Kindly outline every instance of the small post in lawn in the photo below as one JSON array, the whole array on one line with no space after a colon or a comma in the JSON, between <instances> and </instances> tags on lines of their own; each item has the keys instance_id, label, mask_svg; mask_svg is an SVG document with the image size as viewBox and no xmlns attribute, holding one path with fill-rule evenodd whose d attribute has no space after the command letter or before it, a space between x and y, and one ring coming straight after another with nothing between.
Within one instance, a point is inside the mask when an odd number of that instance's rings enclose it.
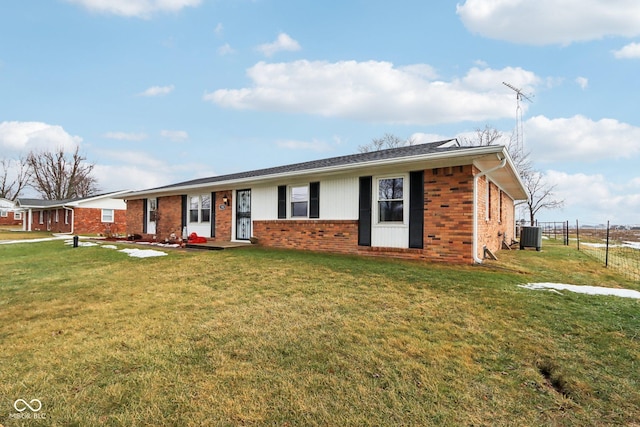
<instances>
[{"instance_id":1,"label":"small post in lawn","mask_svg":"<svg viewBox=\"0 0 640 427\"><path fill-rule=\"evenodd\" d=\"M76 248L79 246L79 236L75 235L73 237L73 247Z\"/></svg>"}]
</instances>

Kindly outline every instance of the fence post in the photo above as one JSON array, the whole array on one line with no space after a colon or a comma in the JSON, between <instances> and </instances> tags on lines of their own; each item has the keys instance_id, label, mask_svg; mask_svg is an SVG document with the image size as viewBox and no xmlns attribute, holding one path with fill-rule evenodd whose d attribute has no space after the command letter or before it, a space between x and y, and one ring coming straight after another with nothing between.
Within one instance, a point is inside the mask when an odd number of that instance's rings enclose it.
<instances>
[{"instance_id":1,"label":"fence post","mask_svg":"<svg viewBox=\"0 0 640 427\"><path fill-rule=\"evenodd\" d=\"M576 221L576 229L577 245L577 249L579 252L580 248L579 229L579 222L577 218Z\"/></svg>"},{"instance_id":2,"label":"fence post","mask_svg":"<svg viewBox=\"0 0 640 427\"><path fill-rule=\"evenodd\" d=\"M605 267L608 267L609 249L609 233L610 223L608 220L607 224L606 237L606 250Z\"/></svg>"}]
</instances>

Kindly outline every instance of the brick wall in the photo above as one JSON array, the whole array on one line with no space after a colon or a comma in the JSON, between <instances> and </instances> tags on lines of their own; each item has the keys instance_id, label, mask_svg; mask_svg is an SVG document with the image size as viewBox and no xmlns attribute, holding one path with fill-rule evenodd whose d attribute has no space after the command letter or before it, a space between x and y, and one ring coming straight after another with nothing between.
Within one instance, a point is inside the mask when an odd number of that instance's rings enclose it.
<instances>
[{"instance_id":1,"label":"brick wall","mask_svg":"<svg viewBox=\"0 0 640 427\"><path fill-rule=\"evenodd\" d=\"M431 260L461 263L469 263L473 261L472 251L473 239L473 171L471 165L440 168L425 170L424 250L425 257Z\"/></svg>"},{"instance_id":2,"label":"brick wall","mask_svg":"<svg viewBox=\"0 0 640 427\"><path fill-rule=\"evenodd\" d=\"M156 223L156 235L158 240L171 239L180 239L182 236L182 196L178 195L177 196L159 197L158 200L158 207ZM142 208L140 208L140 212L142 213Z\"/></svg>"},{"instance_id":3,"label":"brick wall","mask_svg":"<svg viewBox=\"0 0 640 427\"><path fill-rule=\"evenodd\" d=\"M137 199L135 200L127 200L126 219L126 234L129 235L137 234L142 235L143 233L143 199Z\"/></svg>"},{"instance_id":4,"label":"brick wall","mask_svg":"<svg viewBox=\"0 0 640 427\"><path fill-rule=\"evenodd\" d=\"M260 245L279 248L288 248L317 251L324 251L340 253L358 253L358 221L349 220L267 220L265 221L253 221L253 236L258 237Z\"/></svg>"},{"instance_id":5,"label":"brick wall","mask_svg":"<svg viewBox=\"0 0 640 427\"><path fill-rule=\"evenodd\" d=\"M233 201L233 191L218 191L216 194L216 198L211 208L215 209L216 221L216 230L214 241L228 241L232 240L232 225ZM228 199L228 205L222 210L219 209L220 205L223 205L223 198L225 195Z\"/></svg>"},{"instance_id":6,"label":"brick wall","mask_svg":"<svg viewBox=\"0 0 640 427\"><path fill-rule=\"evenodd\" d=\"M114 222L110 223L102 222L102 209L98 208L74 208L74 234L97 234L104 235L109 233L114 234L126 234L126 210L114 210Z\"/></svg>"},{"instance_id":7,"label":"brick wall","mask_svg":"<svg viewBox=\"0 0 640 427\"><path fill-rule=\"evenodd\" d=\"M501 249L503 240L510 243L514 236L515 207L512 199L491 182L487 185L487 177L484 176L478 179L477 189L478 205L478 251L477 256L482 259L485 246L494 253ZM490 202L489 209L487 207Z\"/></svg>"}]
</instances>

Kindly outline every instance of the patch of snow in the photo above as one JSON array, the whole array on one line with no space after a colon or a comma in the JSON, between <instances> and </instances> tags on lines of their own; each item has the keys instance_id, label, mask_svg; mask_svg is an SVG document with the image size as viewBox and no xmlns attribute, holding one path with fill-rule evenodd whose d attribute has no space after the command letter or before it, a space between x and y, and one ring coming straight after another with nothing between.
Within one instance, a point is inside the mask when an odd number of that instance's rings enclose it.
<instances>
[{"instance_id":1,"label":"patch of snow","mask_svg":"<svg viewBox=\"0 0 640 427\"><path fill-rule=\"evenodd\" d=\"M79 241L78 243L78 247L89 247L96 246L100 245L98 243L90 242L85 242ZM64 243L67 245L73 245L73 240L66 240Z\"/></svg>"},{"instance_id":2,"label":"patch of snow","mask_svg":"<svg viewBox=\"0 0 640 427\"><path fill-rule=\"evenodd\" d=\"M640 299L640 292L633 290L612 288L593 286L584 286L556 283L531 283L524 285L517 285L520 287L535 290L546 290L550 291L565 290L573 292L594 295L609 295L630 298Z\"/></svg>"},{"instance_id":3,"label":"patch of snow","mask_svg":"<svg viewBox=\"0 0 640 427\"><path fill-rule=\"evenodd\" d=\"M118 249L118 247L114 245L106 244L108 245L104 245L100 246L103 248L110 249Z\"/></svg>"},{"instance_id":4,"label":"patch of snow","mask_svg":"<svg viewBox=\"0 0 640 427\"><path fill-rule=\"evenodd\" d=\"M167 253L160 251L150 249L146 250L140 249L134 249L136 248L130 249L129 248L125 249L119 250L119 252L127 253L131 257L143 258L161 256L166 256Z\"/></svg>"},{"instance_id":5,"label":"patch of snow","mask_svg":"<svg viewBox=\"0 0 640 427\"><path fill-rule=\"evenodd\" d=\"M640 250L640 242L623 241L624 245L624 246L639 250Z\"/></svg>"},{"instance_id":6,"label":"patch of snow","mask_svg":"<svg viewBox=\"0 0 640 427\"><path fill-rule=\"evenodd\" d=\"M69 237L67 236L59 236L55 237L49 238L27 239L17 240L4 241L0 241L0 244L8 244L29 243L33 243L49 241L65 239Z\"/></svg>"}]
</instances>

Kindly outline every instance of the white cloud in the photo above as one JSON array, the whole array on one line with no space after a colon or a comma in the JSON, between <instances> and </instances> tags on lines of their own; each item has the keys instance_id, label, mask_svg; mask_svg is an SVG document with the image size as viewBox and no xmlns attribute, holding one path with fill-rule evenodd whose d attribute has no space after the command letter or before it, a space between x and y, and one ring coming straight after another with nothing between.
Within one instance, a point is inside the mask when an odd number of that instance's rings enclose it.
<instances>
[{"instance_id":1,"label":"white cloud","mask_svg":"<svg viewBox=\"0 0 640 427\"><path fill-rule=\"evenodd\" d=\"M524 127L525 142L531 151L534 160L545 161L571 160L576 161L594 161L606 159L628 158L640 153L640 128L612 119L603 119L595 121L580 115L572 116L574 117L550 119L543 116L535 116L525 122Z\"/></svg>"},{"instance_id":2,"label":"white cloud","mask_svg":"<svg viewBox=\"0 0 640 427\"><path fill-rule=\"evenodd\" d=\"M153 86L147 89L143 92L139 93L139 96L149 97L162 96L166 95L170 93L174 90L174 85L171 85L167 86Z\"/></svg>"},{"instance_id":3,"label":"white cloud","mask_svg":"<svg viewBox=\"0 0 640 427\"><path fill-rule=\"evenodd\" d=\"M235 53L235 50L227 43L218 48L217 50L218 54L223 56L226 55L230 54Z\"/></svg>"},{"instance_id":4,"label":"white cloud","mask_svg":"<svg viewBox=\"0 0 640 427\"><path fill-rule=\"evenodd\" d=\"M148 18L153 14L157 12L177 12L186 7L195 7L201 4L201 0L67 0L68 2L82 6L91 11L128 17Z\"/></svg>"},{"instance_id":5,"label":"white cloud","mask_svg":"<svg viewBox=\"0 0 640 427\"><path fill-rule=\"evenodd\" d=\"M271 43L263 44L256 48L266 56L269 57L278 52L283 51L297 51L301 49L301 47L298 42L285 33L280 33L275 41Z\"/></svg>"},{"instance_id":6,"label":"white cloud","mask_svg":"<svg viewBox=\"0 0 640 427\"><path fill-rule=\"evenodd\" d=\"M457 13L468 31L490 38L535 45L556 44L569 44L573 42L598 39L608 36L619 36L632 37L640 34L640 3L636 0L562 0L520 0L516 1L494 0L466 0L464 4L456 6Z\"/></svg>"},{"instance_id":7,"label":"white cloud","mask_svg":"<svg viewBox=\"0 0 640 427\"><path fill-rule=\"evenodd\" d=\"M40 122L28 122L6 121L0 123L0 146L3 152L13 152L18 153L27 151L44 149L51 150L62 148L66 151L72 151L84 140L78 136L71 135L64 130L61 126L48 124Z\"/></svg>"},{"instance_id":8,"label":"white cloud","mask_svg":"<svg viewBox=\"0 0 640 427\"><path fill-rule=\"evenodd\" d=\"M351 61L329 62L301 60L287 63L270 63L260 62L246 71L252 82L252 87L237 89L221 89L204 95L204 99L228 108L313 114L323 116L348 118L373 122L427 125L463 121L482 121L513 116L514 102L513 93L502 85L502 81L508 81L528 92L541 81L534 73L518 68L508 67L500 70L472 68L465 76L447 81L433 79L435 73L428 65L420 64L407 67L396 68L392 63L375 61L361 62Z\"/></svg>"},{"instance_id":9,"label":"white cloud","mask_svg":"<svg viewBox=\"0 0 640 427\"><path fill-rule=\"evenodd\" d=\"M564 200L564 212L570 212L578 216L577 219L583 223L604 223L609 220L616 224L633 224L638 223L637 213L640 209L640 189L632 184L617 185L609 181L601 174L595 174L591 175L582 173L572 174L553 170L545 172L545 178L550 185L555 185L554 195L557 200Z\"/></svg>"},{"instance_id":10,"label":"white cloud","mask_svg":"<svg viewBox=\"0 0 640 427\"><path fill-rule=\"evenodd\" d=\"M213 176L214 174L209 165L200 164L191 162L169 162L156 158L148 152L129 150L102 150L98 153L104 160L95 165L93 171L102 191L111 191L127 189L138 190L157 187L200 176Z\"/></svg>"},{"instance_id":11,"label":"white cloud","mask_svg":"<svg viewBox=\"0 0 640 427\"><path fill-rule=\"evenodd\" d=\"M147 139L148 135L145 133L137 133L115 132L108 132L103 135L105 138L118 140L129 141L141 141Z\"/></svg>"},{"instance_id":12,"label":"white cloud","mask_svg":"<svg viewBox=\"0 0 640 427\"><path fill-rule=\"evenodd\" d=\"M619 50L613 51L614 57L618 59L636 59L640 58L640 43L630 43Z\"/></svg>"},{"instance_id":13,"label":"white cloud","mask_svg":"<svg viewBox=\"0 0 640 427\"><path fill-rule=\"evenodd\" d=\"M589 82L587 78L583 77L577 77L575 80L575 81L583 90L587 88Z\"/></svg>"},{"instance_id":14,"label":"white cloud","mask_svg":"<svg viewBox=\"0 0 640 427\"><path fill-rule=\"evenodd\" d=\"M276 145L280 148L295 150L300 150L298 149L320 152L325 152L333 150L332 145L325 142L316 140L310 141L284 140L282 141L277 141Z\"/></svg>"},{"instance_id":15,"label":"white cloud","mask_svg":"<svg viewBox=\"0 0 640 427\"><path fill-rule=\"evenodd\" d=\"M214 31L215 34L219 36L220 35L223 33L224 29L224 27L222 23L218 23L215 28Z\"/></svg>"},{"instance_id":16,"label":"white cloud","mask_svg":"<svg viewBox=\"0 0 640 427\"><path fill-rule=\"evenodd\" d=\"M161 130L160 135L162 137L170 140L174 142L182 142L188 139L188 134L186 131L166 130Z\"/></svg>"},{"instance_id":17,"label":"white cloud","mask_svg":"<svg viewBox=\"0 0 640 427\"><path fill-rule=\"evenodd\" d=\"M418 132L413 134L408 139L416 144L421 144L447 140L452 138L449 136L444 136L437 134L432 134L422 133Z\"/></svg>"}]
</instances>

